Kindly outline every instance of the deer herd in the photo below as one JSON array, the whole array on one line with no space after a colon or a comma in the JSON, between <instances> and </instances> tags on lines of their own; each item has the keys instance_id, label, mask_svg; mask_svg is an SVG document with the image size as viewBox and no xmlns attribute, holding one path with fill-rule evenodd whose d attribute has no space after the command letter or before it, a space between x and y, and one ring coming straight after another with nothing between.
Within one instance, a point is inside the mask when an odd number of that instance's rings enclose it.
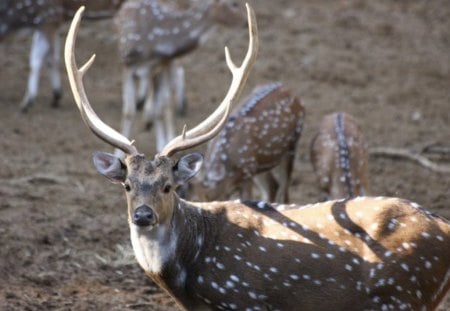
<instances>
[{"instance_id":1,"label":"deer herd","mask_svg":"<svg viewBox=\"0 0 450 311\"><path fill-rule=\"evenodd\" d=\"M59 32L64 22L73 18L66 38L64 57L68 76L74 99L84 122L93 133L116 149L116 153L94 152L93 159L96 170L111 181L122 185L126 194L131 242L138 263L149 277L176 300L181 308L189 310L436 310L450 289L450 223L415 203L399 198L369 197L368 149L361 126L349 113L337 112L324 116L310 146L310 156L324 202L303 206L290 203L289 193L297 146L304 126L305 108L295 92L281 82L274 82L258 86L244 101L239 99L256 59L258 48L258 32L255 14L251 6L228 0L197 1L193 0L135 0L119 1L33 0L13 1L7 0L0 3L0 38L19 28L28 27L34 31L28 86L21 108L27 110L36 98L40 70L45 59L49 57L55 106L61 95L61 84L58 69L59 57ZM176 60L198 47L214 24L233 26L246 24L249 32L248 50L240 66L236 65L225 47L225 56L232 78L227 92L215 111L196 126L175 137L174 113L185 109L184 88L184 70ZM97 116L84 90L83 77L93 63L94 56L79 68L75 60L75 43L83 13L89 18L114 17L118 35L120 61L123 65L123 103L121 131L116 131ZM144 122L155 126L157 154L151 159L140 152L129 137L139 103L143 105ZM207 147L205 155L186 151L205 143ZM252 200L254 186L259 189L260 200ZM229 200L236 191L240 199ZM76 10L81 3L88 6Z\"/></svg>"}]
</instances>

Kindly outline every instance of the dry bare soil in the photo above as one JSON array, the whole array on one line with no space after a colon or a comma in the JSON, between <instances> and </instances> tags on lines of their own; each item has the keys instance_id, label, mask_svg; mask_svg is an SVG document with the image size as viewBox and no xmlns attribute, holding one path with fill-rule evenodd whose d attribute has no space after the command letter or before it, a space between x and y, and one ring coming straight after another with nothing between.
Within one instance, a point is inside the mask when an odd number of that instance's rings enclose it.
<instances>
[{"instance_id":1,"label":"dry bare soil","mask_svg":"<svg viewBox=\"0 0 450 311\"><path fill-rule=\"evenodd\" d=\"M25 89L28 64L29 37L11 36L0 47L0 122L1 126L0 149L0 310L169 310L175 308L173 301L152 284L141 271L130 252L124 195L120 186L111 184L95 172L90 160L93 150L112 150L86 129L74 104L64 75L64 98L60 109L50 109L51 94L46 72L37 103L26 115L18 113L18 105ZM401 147L418 152L428 145L449 145L450 134L450 3L446 0L414 1L306 0L254 0L260 31L260 51L258 60L245 91L246 95L256 85L276 80L286 83L302 99L307 111L305 127L298 149L291 194L292 201L303 204L318 201L319 193L309 160L309 143L320 118L328 112L347 111L359 119L371 147L384 146ZM212 111L226 90L230 79L224 60L223 46L229 46L234 59L242 58L247 42L246 30L217 28L205 45L193 54L179 60L185 66L187 77L188 116L177 121L179 131L183 124L194 125ZM84 22L79 36L78 57L82 61L94 52L99 56L85 80L91 101L101 118L118 129L121 112L120 71L116 47L117 43L111 21L92 22ZM371 191L373 195L397 196L413 200L445 217L450 217L450 175L430 171L409 161L370 157ZM144 132L140 118L135 127L137 146L150 157L154 154L154 132Z\"/></svg>"}]
</instances>

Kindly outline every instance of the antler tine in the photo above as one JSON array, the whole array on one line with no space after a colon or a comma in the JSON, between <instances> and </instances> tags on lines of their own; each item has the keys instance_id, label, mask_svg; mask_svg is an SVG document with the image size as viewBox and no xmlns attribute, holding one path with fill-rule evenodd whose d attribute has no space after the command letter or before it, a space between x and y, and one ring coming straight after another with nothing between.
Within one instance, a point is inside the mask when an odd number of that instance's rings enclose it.
<instances>
[{"instance_id":1,"label":"antler tine","mask_svg":"<svg viewBox=\"0 0 450 311\"><path fill-rule=\"evenodd\" d=\"M100 119L92 108L87 97L82 79L85 74L94 61L96 55L92 55L90 59L79 69L78 69L75 58L75 43L82 15L85 8L83 6L79 8L74 17L67 35L64 54L66 67L70 84L75 101L80 111L82 117L85 123L96 136L115 147L119 148L127 154L137 154L137 149L133 146L131 141L106 124Z\"/></svg>"},{"instance_id":2,"label":"antler tine","mask_svg":"<svg viewBox=\"0 0 450 311\"><path fill-rule=\"evenodd\" d=\"M249 30L249 46L245 57L240 67L237 67L231 59L229 51L226 46L225 49L226 62L232 74L232 81L225 97L216 110L206 119L195 127L170 141L163 149L159 155L170 156L177 152L197 146L211 139L218 134L225 124L232 108L240 94L244 86L257 55L258 49L258 33L255 13L248 3L246 4Z\"/></svg>"}]
</instances>

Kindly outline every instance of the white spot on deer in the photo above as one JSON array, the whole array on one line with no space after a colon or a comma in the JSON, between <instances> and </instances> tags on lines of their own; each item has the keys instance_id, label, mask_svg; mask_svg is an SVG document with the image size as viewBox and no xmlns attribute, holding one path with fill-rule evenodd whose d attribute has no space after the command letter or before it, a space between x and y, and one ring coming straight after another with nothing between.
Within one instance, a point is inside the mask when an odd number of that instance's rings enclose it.
<instances>
[{"instance_id":1,"label":"white spot on deer","mask_svg":"<svg viewBox=\"0 0 450 311\"><path fill-rule=\"evenodd\" d=\"M430 269L431 269L432 265L433 264L429 261L425 261L425 265L424 263L425 267L425 268Z\"/></svg>"},{"instance_id":2,"label":"white spot on deer","mask_svg":"<svg viewBox=\"0 0 450 311\"><path fill-rule=\"evenodd\" d=\"M196 242L198 247L201 247L203 244L203 235L199 235L197 238Z\"/></svg>"},{"instance_id":3,"label":"white spot on deer","mask_svg":"<svg viewBox=\"0 0 450 311\"><path fill-rule=\"evenodd\" d=\"M203 284L204 282L204 277L200 275L197 277L197 281L199 284Z\"/></svg>"},{"instance_id":4,"label":"white spot on deer","mask_svg":"<svg viewBox=\"0 0 450 311\"><path fill-rule=\"evenodd\" d=\"M345 268L346 270L351 271L353 270L353 267L351 265L347 264L346 263Z\"/></svg>"},{"instance_id":5,"label":"white spot on deer","mask_svg":"<svg viewBox=\"0 0 450 311\"><path fill-rule=\"evenodd\" d=\"M212 283L211 281L211 284L212 288L217 289L219 288L219 285L217 283L213 281Z\"/></svg>"},{"instance_id":6,"label":"white spot on deer","mask_svg":"<svg viewBox=\"0 0 450 311\"><path fill-rule=\"evenodd\" d=\"M396 288L396 290L400 292L404 290L403 289L400 285L398 285L394 288Z\"/></svg>"},{"instance_id":7,"label":"white spot on deer","mask_svg":"<svg viewBox=\"0 0 450 311\"><path fill-rule=\"evenodd\" d=\"M384 255L385 257L389 257L393 254L392 251L389 250L385 252Z\"/></svg>"},{"instance_id":8,"label":"white spot on deer","mask_svg":"<svg viewBox=\"0 0 450 311\"><path fill-rule=\"evenodd\" d=\"M438 240L442 242L444 241L444 239L441 235L437 235L436 238Z\"/></svg>"},{"instance_id":9,"label":"white spot on deer","mask_svg":"<svg viewBox=\"0 0 450 311\"><path fill-rule=\"evenodd\" d=\"M224 270L225 268L224 264L218 262L217 264L216 262L216 267L221 270Z\"/></svg>"},{"instance_id":10,"label":"white spot on deer","mask_svg":"<svg viewBox=\"0 0 450 311\"><path fill-rule=\"evenodd\" d=\"M302 276L304 278L302 279L309 280L311 279L310 275L305 274Z\"/></svg>"},{"instance_id":11,"label":"white spot on deer","mask_svg":"<svg viewBox=\"0 0 450 311\"><path fill-rule=\"evenodd\" d=\"M416 290L416 294L417 298L421 299L422 297L422 292L420 290Z\"/></svg>"},{"instance_id":12,"label":"white spot on deer","mask_svg":"<svg viewBox=\"0 0 450 311\"><path fill-rule=\"evenodd\" d=\"M421 236L428 239L429 237L430 239L430 234L427 232L421 232Z\"/></svg>"},{"instance_id":13,"label":"white spot on deer","mask_svg":"<svg viewBox=\"0 0 450 311\"><path fill-rule=\"evenodd\" d=\"M249 292L248 293L249 297L256 300L257 298L257 297L256 293L255 293L251 291Z\"/></svg>"},{"instance_id":14,"label":"white spot on deer","mask_svg":"<svg viewBox=\"0 0 450 311\"><path fill-rule=\"evenodd\" d=\"M266 252L267 251L265 247L263 246L259 246L259 248L262 252Z\"/></svg>"},{"instance_id":15,"label":"white spot on deer","mask_svg":"<svg viewBox=\"0 0 450 311\"><path fill-rule=\"evenodd\" d=\"M269 270L273 273L277 273L278 271L279 270L275 267L270 267L270 269Z\"/></svg>"},{"instance_id":16,"label":"white spot on deer","mask_svg":"<svg viewBox=\"0 0 450 311\"><path fill-rule=\"evenodd\" d=\"M412 202L411 201L410 206L417 209L418 208L420 208L420 205L414 202Z\"/></svg>"},{"instance_id":17,"label":"white spot on deer","mask_svg":"<svg viewBox=\"0 0 450 311\"><path fill-rule=\"evenodd\" d=\"M409 271L409 267L406 263L402 263L401 265L402 269L408 272Z\"/></svg>"},{"instance_id":18,"label":"white spot on deer","mask_svg":"<svg viewBox=\"0 0 450 311\"><path fill-rule=\"evenodd\" d=\"M242 261L242 257L236 254L233 256L236 260L240 261L241 259Z\"/></svg>"},{"instance_id":19,"label":"white spot on deer","mask_svg":"<svg viewBox=\"0 0 450 311\"><path fill-rule=\"evenodd\" d=\"M235 282L239 282L240 281L239 277L238 277L235 275L230 275L230 279Z\"/></svg>"},{"instance_id":20,"label":"white spot on deer","mask_svg":"<svg viewBox=\"0 0 450 311\"><path fill-rule=\"evenodd\" d=\"M320 255L316 253L312 253L311 256L311 257L315 259L319 259L320 257Z\"/></svg>"},{"instance_id":21,"label":"white spot on deer","mask_svg":"<svg viewBox=\"0 0 450 311\"><path fill-rule=\"evenodd\" d=\"M395 221L390 221L388 225L388 229L392 231L393 230L395 229L396 225Z\"/></svg>"},{"instance_id":22,"label":"white spot on deer","mask_svg":"<svg viewBox=\"0 0 450 311\"><path fill-rule=\"evenodd\" d=\"M330 259L334 259L335 257L335 255L331 253L327 253L325 256Z\"/></svg>"},{"instance_id":23,"label":"white spot on deer","mask_svg":"<svg viewBox=\"0 0 450 311\"><path fill-rule=\"evenodd\" d=\"M290 278L294 280L298 280L299 278L299 276L295 274L291 274L290 277Z\"/></svg>"}]
</instances>

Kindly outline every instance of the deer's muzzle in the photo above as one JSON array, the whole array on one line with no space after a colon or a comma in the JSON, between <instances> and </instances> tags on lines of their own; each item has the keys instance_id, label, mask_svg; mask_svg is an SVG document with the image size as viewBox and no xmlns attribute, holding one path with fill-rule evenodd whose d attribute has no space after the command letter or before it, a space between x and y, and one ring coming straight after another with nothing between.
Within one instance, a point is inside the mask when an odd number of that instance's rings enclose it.
<instances>
[{"instance_id":1,"label":"deer's muzzle","mask_svg":"<svg viewBox=\"0 0 450 311\"><path fill-rule=\"evenodd\" d=\"M133 213L132 222L136 225L140 227L146 227L151 225L155 225L156 219L155 215L153 211L149 206L145 205L142 205L135 209Z\"/></svg>"}]
</instances>

